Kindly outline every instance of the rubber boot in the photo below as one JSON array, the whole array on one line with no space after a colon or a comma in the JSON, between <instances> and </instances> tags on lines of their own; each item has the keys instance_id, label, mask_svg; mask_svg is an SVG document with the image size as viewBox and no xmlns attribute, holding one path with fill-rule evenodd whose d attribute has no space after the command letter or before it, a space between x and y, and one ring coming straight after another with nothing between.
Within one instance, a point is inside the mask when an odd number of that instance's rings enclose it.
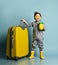
<instances>
[{"instance_id":1,"label":"rubber boot","mask_svg":"<svg viewBox=\"0 0 58 65\"><path fill-rule=\"evenodd\" d=\"M43 53L44 52L40 51L40 59L44 59Z\"/></svg>"},{"instance_id":2,"label":"rubber boot","mask_svg":"<svg viewBox=\"0 0 58 65\"><path fill-rule=\"evenodd\" d=\"M31 56L29 57L30 59L34 58L34 51L31 51Z\"/></svg>"}]
</instances>

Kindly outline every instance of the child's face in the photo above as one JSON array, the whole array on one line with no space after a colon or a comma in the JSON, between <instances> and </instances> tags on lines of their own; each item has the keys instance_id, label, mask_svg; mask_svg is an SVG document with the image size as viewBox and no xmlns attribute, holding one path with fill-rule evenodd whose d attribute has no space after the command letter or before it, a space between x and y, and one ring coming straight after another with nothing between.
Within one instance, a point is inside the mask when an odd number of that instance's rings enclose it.
<instances>
[{"instance_id":1,"label":"child's face","mask_svg":"<svg viewBox=\"0 0 58 65\"><path fill-rule=\"evenodd\" d=\"M41 16L38 14L36 14L35 17L34 17L37 22L41 20Z\"/></svg>"}]
</instances>

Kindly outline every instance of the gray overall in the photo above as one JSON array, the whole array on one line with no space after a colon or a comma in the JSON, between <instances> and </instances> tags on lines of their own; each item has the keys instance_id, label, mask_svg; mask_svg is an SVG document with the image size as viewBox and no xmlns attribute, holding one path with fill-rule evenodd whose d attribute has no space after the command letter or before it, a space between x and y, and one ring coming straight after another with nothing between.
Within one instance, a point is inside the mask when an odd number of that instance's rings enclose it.
<instances>
[{"instance_id":1,"label":"gray overall","mask_svg":"<svg viewBox=\"0 0 58 65\"><path fill-rule=\"evenodd\" d=\"M37 44L41 52L43 49L43 38L44 40L43 36L43 32L45 31L39 31L37 27L37 22L35 21L36 22L32 22L32 23L28 25L28 27L32 26L33 28L33 35L32 46L32 50L33 50L36 48Z\"/></svg>"}]
</instances>

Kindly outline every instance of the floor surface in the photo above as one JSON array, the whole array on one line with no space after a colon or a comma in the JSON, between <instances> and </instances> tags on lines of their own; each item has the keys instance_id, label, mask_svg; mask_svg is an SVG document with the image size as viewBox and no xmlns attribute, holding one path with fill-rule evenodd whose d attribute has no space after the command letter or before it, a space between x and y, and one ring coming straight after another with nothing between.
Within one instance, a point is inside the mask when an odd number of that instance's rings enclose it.
<instances>
[{"instance_id":1,"label":"floor surface","mask_svg":"<svg viewBox=\"0 0 58 65\"><path fill-rule=\"evenodd\" d=\"M57 65L58 63L58 55L46 55L45 58L45 60L40 60L38 56L35 56L33 60L32 58L31 60L27 57L25 57L21 59L17 60L19 61L9 60L5 58L7 57L2 57L1 55L0 60L0 65Z\"/></svg>"}]
</instances>

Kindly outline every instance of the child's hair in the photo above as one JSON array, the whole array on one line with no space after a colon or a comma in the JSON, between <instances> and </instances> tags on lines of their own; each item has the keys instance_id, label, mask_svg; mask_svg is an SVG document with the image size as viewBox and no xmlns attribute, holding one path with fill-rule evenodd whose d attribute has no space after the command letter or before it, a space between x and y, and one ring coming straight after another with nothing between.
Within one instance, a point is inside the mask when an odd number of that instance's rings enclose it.
<instances>
[{"instance_id":1,"label":"child's hair","mask_svg":"<svg viewBox=\"0 0 58 65\"><path fill-rule=\"evenodd\" d=\"M39 16L42 17L41 14L42 13L37 12L34 12L34 18L36 15L37 14L41 15Z\"/></svg>"}]
</instances>

